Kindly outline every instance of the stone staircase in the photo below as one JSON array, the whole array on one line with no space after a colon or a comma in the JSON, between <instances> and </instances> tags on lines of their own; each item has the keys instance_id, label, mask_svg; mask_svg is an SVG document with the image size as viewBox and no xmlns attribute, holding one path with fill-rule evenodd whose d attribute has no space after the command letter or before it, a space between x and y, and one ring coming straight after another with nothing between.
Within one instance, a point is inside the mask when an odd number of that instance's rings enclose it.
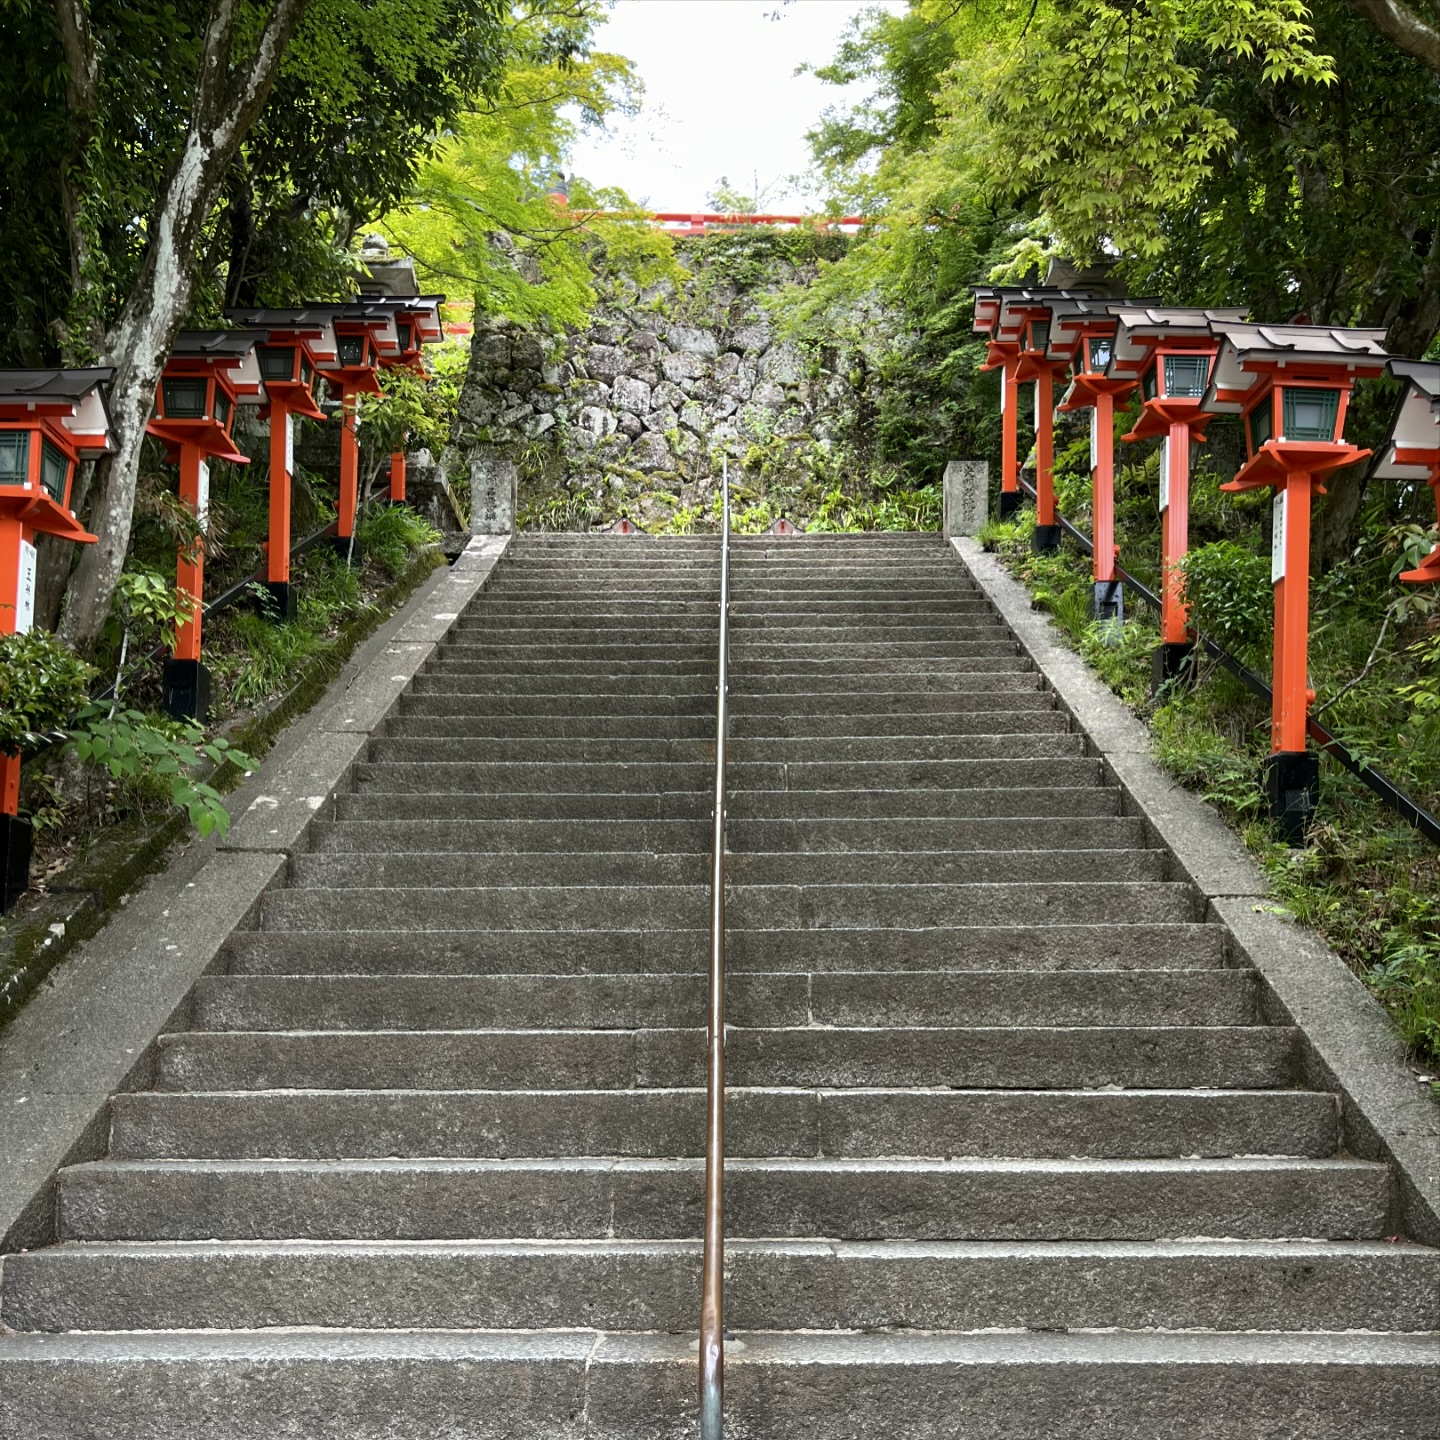
<instances>
[{"instance_id":1,"label":"stone staircase","mask_svg":"<svg viewBox=\"0 0 1440 1440\"><path fill-rule=\"evenodd\" d=\"M934 536L735 542L729 926L728 1433L751 1440L1070 1439L1437 1440L1440 1426L1440 1254L1397 1238L1388 1170L1340 1153L1338 1098L1298 1084L1299 1034L1266 1020L1257 976L1229 963L1223 933L1205 918L959 564ZM187 1027L161 1037L151 1087L113 1098L109 1155L59 1176L59 1242L0 1268L0 1434L11 1440L420 1440L675 1440L695 1434L707 856L719 563L714 539L519 538L291 870L194 995Z\"/></svg>"}]
</instances>

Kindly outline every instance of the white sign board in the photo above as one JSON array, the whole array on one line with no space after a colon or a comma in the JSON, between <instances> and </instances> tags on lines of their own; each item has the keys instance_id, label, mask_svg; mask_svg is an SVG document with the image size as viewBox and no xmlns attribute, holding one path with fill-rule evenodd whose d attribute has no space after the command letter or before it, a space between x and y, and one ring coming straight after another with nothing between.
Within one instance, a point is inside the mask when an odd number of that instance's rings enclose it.
<instances>
[{"instance_id":1,"label":"white sign board","mask_svg":"<svg viewBox=\"0 0 1440 1440\"><path fill-rule=\"evenodd\" d=\"M1272 507L1272 557L1271 576L1272 584L1285 578L1286 564L1286 533L1287 519L1286 490L1280 489L1275 495Z\"/></svg>"},{"instance_id":2,"label":"white sign board","mask_svg":"<svg viewBox=\"0 0 1440 1440\"><path fill-rule=\"evenodd\" d=\"M1002 373L1001 383L1000 407L1002 416L1006 413L1008 406L1008 398L1010 391L1010 383L1008 377Z\"/></svg>"},{"instance_id":3,"label":"white sign board","mask_svg":"<svg viewBox=\"0 0 1440 1440\"><path fill-rule=\"evenodd\" d=\"M285 419L286 425L285 460L285 468L287 475L293 475L295 467L295 442L296 420L294 414L287 411Z\"/></svg>"},{"instance_id":4,"label":"white sign board","mask_svg":"<svg viewBox=\"0 0 1440 1440\"><path fill-rule=\"evenodd\" d=\"M208 519L210 484L210 468L208 462L201 460L198 467L196 512L199 530L203 535L208 529Z\"/></svg>"},{"instance_id":5,"label":"white sign board","mask_svg":"<svg viewBox=\"0 0 1440 1440\"><path fill-rule=\"evenodd\" d=\"M22 538L19 543L19 574L16 606L15 629L17 633L28 633L33 627L37 577L37 548Z\"/></svg>"},{"instance_id":6,"label":"white sign board","mask_svg":"<svg viewBox=\"0 0 1440 1440\"><path fill-rule=\"evenodd\" d=\"M1038 434L1041 423L1040 388L1037 381L1033 388L1033 427Z\"/></svg>"},{"instance_id":7,"label":"white sign board","mask_svg":"<svg viewBox=\"0 0 1440 1440\"><path fill-rule=\"evenodd\" d=\"M1090 468L1092 472L1098 470L1099 451L1097 417L1098 419L1098 411L1092 407L1089 412Z\"/></svg>"},{"instance_id":8,"label":"white sign board","mask_svg":"<svg viewBox=\"0 0 1440 1440\"><path fill-rule=\"evenodd\" d=\"M1160 452L1159 473L1159 509L1162 514L1169 508L1170 498L1170 440L1168 436L1162 439Z\"/></svg>"}]
</instances>

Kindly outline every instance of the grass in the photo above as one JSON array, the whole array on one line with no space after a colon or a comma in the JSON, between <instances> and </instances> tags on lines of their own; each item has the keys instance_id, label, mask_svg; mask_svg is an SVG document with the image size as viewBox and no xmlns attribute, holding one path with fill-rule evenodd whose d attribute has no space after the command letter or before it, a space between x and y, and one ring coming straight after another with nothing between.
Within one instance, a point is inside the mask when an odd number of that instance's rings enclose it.
<instances>
[{"instance_id":1,"label":"grass","mask_svg":"<svg viewBox=\"0 0 1440 1440\"><path fill-rule=\"evenodd\" d=\"M1304 846L1293 849L1277 842L1262 807L1258 773L1269 748L1269 707L1219 666L1202 662L1195 687L1150 694L1150 654L1159 639L1154 614L1137 605L1120 631L1092 620L1089 559L1069 541L1051 555L1032 554L1033 513L1025 512L1010 523L991 522L978 536L1030 590L1034 601L1117 694L1149 724L1155 757L1174 778L1218 808L1265 871L1277 905L1323 935L1388 1008L1419 1066L1433 1075L1440 1060L1440 852L1390 811L1355 777L1324 757L1321 804ZM1422 608L1407 613L1404 598L1388 588L1394 544L1381 532L1315 584L1312 602L1312 678L1321 700L1339 695L1325 717L1348 745L1433 809L1440 794L1440 709L1427 701L1440 687L1440 646L1433 617ZM1244 658L1268 675L1269 651L1253 639ZM1388 642L1365 673L1383 626Z\"/></svg>"}]
</instances>

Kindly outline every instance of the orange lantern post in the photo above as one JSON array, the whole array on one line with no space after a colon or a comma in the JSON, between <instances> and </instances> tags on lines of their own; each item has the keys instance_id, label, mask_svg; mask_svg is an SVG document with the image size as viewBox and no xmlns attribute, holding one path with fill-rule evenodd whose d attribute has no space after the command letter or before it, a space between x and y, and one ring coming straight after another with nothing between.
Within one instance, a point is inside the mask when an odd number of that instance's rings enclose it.
<instances>
[{"instance_id":1,"label":"orange lantern post","mask_svg":"<svg viewBox=\"0 0 1440 1440\"><path fill-rule=\"evenodd\" d=\"M1391 359L1388 369L1407 386L1396 411L1389 440L1374 473L1376 478L1429 485L1433 491L1438 519L1440 515L1440 363ZM1440 583L1440 544L1415 569L1402 572L1399 578L1409 584Z\"/></svg>"},{"instance_id":2,"label":"orange lantern post","mask_svg":"<svg viewBox=\"0 0 1440 1440\"><path fill-rule=\"evenodd\" d=\"M247 310L227 312L227 317L244 326L265 331L266 339L256 350L267 402L259 414L269 425L269 515L264 586L269 595L268 611L281 621L295 618L295 596L290 583L291 509L296 423L301 417L322 422L325 417L317 399L324 383L319 366L336 361L337 345L328 307L308 307L290 310Z\"/></svg>"},{"instance_id":3,"label":"orange lantern post","mask_svg":"<svg viewBox=\"0 0 1440 1440\"><path fill-rule=\"evenodd\" d=\"M259 404L264 395L255 348L267 339L264 331L182 331L177 337L157 390L157 408L146 430L163 441L170 459L179 466L179 497L195 518L198 533L192 545L180 547L177 556L177 589L187 597L189 615L177 624L172 657L164 664L163 707L170 716L203 721L208 713L210 674L201 661L203 600L204 532L208 524L210 463L214 459L245 465L250 459L235 448L231 432L238 403Z\"/></svg>"},{"instance_id":4,"label":"orange lantern post","mask_svg":"<svg viewBox=\"0 0 1440 1440\"><path fill-rule=\"evenodd\" d=\"M1308 682L1308 623L1311 503L1324 475L1363 459L1371 453L1345 442L1342 432L1354 381L1379 376L1385 370L1384 331L1291 325L1261 326L1230 323L1213 326L1220 345L1203 406L1208 412L1242 414L1249 459L1224 490L1241 491L1267 487L1273 489L1272 578L1274 589L1272 752L1266 768L1266 794L1284 839L1294 844L1301 840L1319 796L1319 755L1307 749L1307 724L1314 693Z\"/></svg>"},{"instance_id":5,"label":"orange lantern post","mask_svg":"<svg viewBox=\"0 0 1440 1440\"><path fill-rule=\"evenodd\" d=\"M337 351L335 360L320 367L341 407L339 483L334 547L348 558L360 555L354 534L358 505L359 481L359 450L357 434L360 396L382 394L377 372L381 362L381 342L390 353L400 353L392 312L387 306L367 301L332 309Z\"/></svg>"},{"instance_id":6,"label":"orange lantern post","mask_svg":"<svg viewBox=\"0 0 1440 1440\"><path fill-rule=\"evenodd\" d=\"M1143 306L1118 310L1111 374L1138 381L1144 401L1136 424L1122 439L1127 442L1161 438L1159 505L1161 517L1161 642L1153 657L1152 680L1154 688L1191 677L1192 644L1183 594L1182 563L1188 551L1190 459L1192 444L1202 443L1211 415L1200 408L1219 341L1211 334L1211 322L1243 321L1246 311Z\"/></svg>"},{"instance_id":7,"label":"orange lantern post","mask_svg":"<svg viewBox=\"0 0 1440 1440\"><path fill-rule=\"evenodd\" d=\"M415 296L367 300L367 304L385 306L392 311L394 322L393 345L388 331L379 335L378 340L381 366L386 369L408 369L423 377L427 374L423 359L423 345L443 341L444 333L439 310L446 297L442 295ZM403 449L391 453L389 469L389 502L399 504L406 500L406 455Z\"/></svg>"},{"instance_id":8,"label":"orange lantern post","mask_svg":"<svg viewBox=\"0 0 1440 1440\"><path fill-rule=\"evenodd\" d=\"M1053 493L1054 378L1065 368L1047 357L1051 301L1092 298L1089 291L1069 291L1052 287L1007 287L971 286L975 301L973 329L987 338L987 355L981 370L1001 369L1002 448L999 517L1008 520L1020 507L1018 428L1018 384L1033 380L1036 386L1037 522L1035 549L1052 549L1059 539Z\"/></svg>"},{"instance_id":9,"label":"orange lantern post","mask_svg":"<svg viewBox=\"0 0 1440 1440\"><path fill-rule=\"evenodd\" d=\"M1124 622L1124 587L1117 574L1119 551L1114 538L1114 407L1137 387L1134 377L1111 378L1109 371L1119 308L1145 302L1086 299L1052 302L1051 356L1066 362L1072 380L1058 408L1063 412L1090 411L1090 465L1092 496L1092 576L1094 588L1094 614L1097 619Z\"/></svg>"},{"instance_id":10,"label":"orange lantern post","mask_svg":"<svg viewBox=\"0 0 1440 1440\"><path fill-rule=\"evenodd\" d=\"M97 539L78 522L71 508L75 465L81 460L98 458L114 448L103 388L114 376L110 368L0 371L0 635L28 632L33 627L37 574L37 538L46 533L83 544ZM19 753L0 753L0 912L8 910L28 887L32 834L30 823L18 816L21 762Z\"/></svg>"}]
</instances>

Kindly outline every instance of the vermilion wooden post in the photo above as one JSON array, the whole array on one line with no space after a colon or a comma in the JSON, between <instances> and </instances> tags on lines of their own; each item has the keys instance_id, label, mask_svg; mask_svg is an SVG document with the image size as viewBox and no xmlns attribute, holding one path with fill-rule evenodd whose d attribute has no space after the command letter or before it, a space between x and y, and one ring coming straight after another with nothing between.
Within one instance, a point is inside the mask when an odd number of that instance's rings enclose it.
<instances>
[{"instance_id":1,"label":"vermilion wooden post","mask_svg":"<svg viewBox=\"0 0 1440 1440\"><path fill-rule=\"evenodd\" d=\"M1096 587L1113 585L1116 581L1117 549L1114 537L1114 396L1108 392L1095 395L1090 422L1093 428L1095 460L1091 472L1093 526L1092 577Z\"/></svg>"},{"instance_id":2,"label":"vermilion wooden post","mask_svg":"<svg viewBox=\"0 0 1440 1440\"><path fill-rule=\"evenodd\" d=\"M285 597L280 603L282 618L288 618L294 611L289 597L292 490L291 454L294 420L289 406L282 400L271 398L269 419L269 508L266 559L266 585L272 597Z\"/></svg>"},{"instance_id":3,"label":"vermilion wooden post","mask_svg":"<svg viewBox=\"0 0 1440 1440\"><path fill-rule=\"evenodd\" d=\"M390 475L389 496L392 503L403 503L406 499L406 455L403 449L391 453L389 477Z\"/></svg>"},{"instance_id":4,"label":"vermilion wooden post","mask_svg":"<svg viewBox=\"0 0 1440 1440\"><path fill-rule=\"evenodd\" d=\"M1002 395L1002 452L999 518L1003 520L1010 518L1020 507L1018 436L1019 385L1017 377L1019 362L1017 356L1004 360L1001 377Z\"/></svg>"},{"instance_id":5,"label":"vermilion wooden post","mask_svg":"<svg viewBox=\"0 0 1440 1440\"><path fill-rule=\"evenodd\" d=\"M1312 496L1323 491L1319 477L1367 458L1370 452L1350 444L1342 438L1348 403L1355 381L1384 373L1383 331L1303 326L1215 325L1221 343L1203 405L1211 412L1242 414L1249 459L1224 490L1272 489L1272 583L1274 587L1272 750L1265 777L1267 799L1285 840L1301 843L1319 798L1319 757L1307 745L1308 717L1314 694L1308 682L1308 622Z\"/></svg>"},{"instance_id":6,"label":"vermilion wooden post","mask_svg":"<svg viewBox=\"0 0 1440 1440\"><path fill-rule=\"evenodd\" d=\"M1282 531L1274 545L1281 563L1279 576L1274 581L1274 655L1272 709L1272 753L1303 752L1307 744L1307 719L1314 694L1308 683L1308 623L1312 476L1306 471L1288 471L1277 493L1275 514Z\"/></svg>"},{"instance_id":7,"label":"vermilion wooden post","mask_svg":"<svg viewBox=\"0 0 1440 1440\"><path fill-rule=\"evenodd\" d=\"M198 666L200 662L203 606L204 540L208 508L208 487L202 483L208 479L208 469L201 446L184 442L180 448L179 477L179 498L197 520L197 533L192 543L178 549L176 579L178 592L188 599L188 615L177 622L174 646L174 658Z\"/></svg>"},{"instance_id":8,"label":"vermilion wooden post","mask_svg":"<svg viewBox=\"0 0 1440 1440\"><path fill-rule=\"evenodd\" d=\"M1184 646L1188 644L1188 610L1184 600L1182 563L1188 551L1189 487L1191 428L1185 421L1174 421L1169 426L1164 458L1168 474L1162 479L1161 570L1162 609L1161 624L1162 644Z\"/></svg>"},{"instance_id":9,"label":"vermilion wooden post","mask_svg":"<svg viewBox=\"0 0 1440 1440\"><path fill-rule=\"evenodd\" d=\"M1049 365L1042 363L1037 367L1035 378L1036 401L1036 549L1050 549L1059 544L1059 527L1057 522L1054 489L1054 400L1053 373Z\"/></svg>"},{"instance_id":10,"label":"vermilion wooden post","mask_svg":"<svg viewBox=\"0 0 1440 1440\"><path fill-rule=\"evenodd\" d=\"M359 453L357 433L359 392L342 392L342 427L340 437L339 487L337 510L337 546L352 550L358 501Z\"/></svg>"}]
</instances>

